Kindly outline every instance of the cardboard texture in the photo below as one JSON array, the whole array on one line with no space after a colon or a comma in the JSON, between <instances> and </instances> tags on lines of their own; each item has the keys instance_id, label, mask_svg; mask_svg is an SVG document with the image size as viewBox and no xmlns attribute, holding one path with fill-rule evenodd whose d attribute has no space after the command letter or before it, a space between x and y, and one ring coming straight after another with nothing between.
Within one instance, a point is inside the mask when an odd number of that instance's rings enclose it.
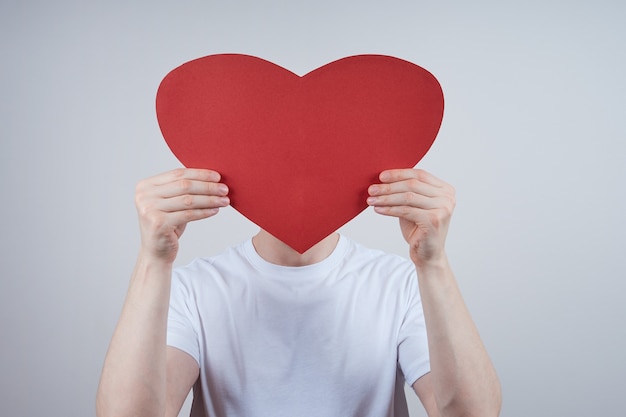
<instances>
[{"instance_id":1,"label":"cardboard texture","mask_svg":"<svg viewBox=\"0 0 626 417\"><path fill-rule=\"evenodd\" d=\"M385 169L414 167L430 148L441 125L444 103L441 87L433 75L419 66L394 57L378 55L361 55L344 58L321 67L301 77L281 67L257 57L235 54L219 54L193 60L171 71L160 84L156 100L157 118L165 140L176 157L187 167L212 169L219 172L230 189L231 205L243 215L297 251L302 253L349 221L366 208L367 187L378 181L378 174Z\"/></svg>"}]
</instances>

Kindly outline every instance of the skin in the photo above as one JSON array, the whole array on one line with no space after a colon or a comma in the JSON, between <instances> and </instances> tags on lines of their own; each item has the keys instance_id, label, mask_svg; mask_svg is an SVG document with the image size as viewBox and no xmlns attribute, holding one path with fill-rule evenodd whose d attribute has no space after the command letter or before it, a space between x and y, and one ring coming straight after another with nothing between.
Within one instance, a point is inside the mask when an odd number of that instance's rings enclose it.
<instances>
[{"instance_id":1,"label":"skin","mask_svg":"<svg viewBox=\"0 0 626 417\"><path fill-rule=\"evenodd\" d=\"M106 356L97 395L97 416L158 416L175 417L199 375L198 364L188 354L166 345L166 331L172 267L178 251L179 239L188 223L216 215L220 208L229 205L227 185L221 183L219 174L211 170L178 169L143 180L137 185L136 198L141 237L141 245L125 303ZM386 170L380 176L380 183L370 186L368 203L378 213L399 218L401 232L409 246L410 256L417 270L431 353L431 371L412 385L430 417L447 416L498 416L501 404L500 383L463 300L445 253L445 239L455 203L454 188L421 169ZM332 234L303 254L298 253L262 229L252 240L259 255L270 262L287 266L304 266L321 261L331 253L337 244L338 234Z\"/></svg>"},{"instance_id":2,"label":"skin","mask_svg":"<svg viewBox=\"0 0 626 417\"><path fill-rule=\"evenodd\" d=\"M378 213L398 218L403 236L409 245L410 256L416 268L429 341L431 372L414 383L413 387L431 417L440 416L498 416L501 408L501 390L497 375L462 297L445 253L445 241L455 203L455 191L452 186L422 170L406 169L384 171L380 176L380 184L372 185L369 189L368 203Z\"/></svg>"}]
</instances>

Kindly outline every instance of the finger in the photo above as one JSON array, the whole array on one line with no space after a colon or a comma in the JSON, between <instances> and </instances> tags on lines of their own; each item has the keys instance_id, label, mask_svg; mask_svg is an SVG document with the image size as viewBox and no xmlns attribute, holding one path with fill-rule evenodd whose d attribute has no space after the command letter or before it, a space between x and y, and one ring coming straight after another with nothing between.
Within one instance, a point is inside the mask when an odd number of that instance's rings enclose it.
<instances>
[{"instance_id":1,"label":"finger","mask_svg":"<svg viewBox=\"0 0 626 417\"><path fill-rule=\"evenodd\" d=\"M209 182L219 182L221 178L220 174L216 171L205 169L182 168L179 168L163 173L147 179L147 182L153 185L161 185L166 184L180 180L193 180Z\"/></svg>"},{"instance_id":2,"label":"finger","mask_svg":"<svg viewBox=\"0 0 626 417\"><path fill-rule=\"evenodd\" d=\"M384 183L391 183L411 179L415 179L421 182L432 185L436 187L443 187L448 184L428 172L421 169L393 169L383 171L378 178Z\"/></svg>"},{"instance_id":3,"label":"finger","mask_svg":"<svg viewBox=\"0 0 626 417\"><path fill-rule=\"evenodd\" d=\"M415 178L410 178L396 182L379 184L373 184L368 189L369 196L378 196L399 193L411 192L429 197L436 197L441 195L442 189L430 184L422 182Z\"/></svg>"},{"instance_id":4,"label":"finger","mask_svg":"<svg viewBox=\"0 0 626 417\"><path fill-rule=\"evenodd\" d=\"M379 214L387 216L400 218L417 224L421 223L424 218L429 215L429 210L423 209L407 206L377 206L373 209Z\"/></svg>"},{"instance_id":5,"label":"finger","mask_svg":"<svg viewBox=\"0 0 626 417\"><path fill-rule=\"evenodd\" d=\"M172 212L192 210L212 209L229 206L230 202L229 198L225 196L216 196L194 195L187 194L187 195L178 196L170 198L158 200L157 207L160 211L167 212Z\"/></svg>"},{"instance_id":6,"label":"finger","mask_svg":"<svg viewBox=\"0 0 626 417\"><path fill-rule=\"evenodd\" d=\"M376 207L381 207L385 206L390 207L395 206L417 208L429 210L439 208L443 203L442 198L431 197L411 192L400 192L402 193L386 194L387 195L372 196L368 197L367 202L368 205Z\"/></svg>"},{"instance_id":7,"label":"finger","mask_svg":"<svg viewBox=\"0 0 626 417\"><path fill-rule=\"evenodd\" d=\"M167 214L170 224L179 225L184 225L190 222L205 219L211 217L215 215L219 212L219 208L206 208L202 209L192 209L181 211L172 212Z\"/></svg>"},{"instance_id":8,"label":"finger","mask_svg":"<svg viewBox=\"0 0 626 417\"><path fill-rule=\"evenodd\" d=\"M228 187L224 184L220 183L186 179L179 179L172 182L157 186L155 186L155 195L164 198L170 198L178 196L191 195L218 196L226 196L229 191Z\"/></svg>"}]
</instances>

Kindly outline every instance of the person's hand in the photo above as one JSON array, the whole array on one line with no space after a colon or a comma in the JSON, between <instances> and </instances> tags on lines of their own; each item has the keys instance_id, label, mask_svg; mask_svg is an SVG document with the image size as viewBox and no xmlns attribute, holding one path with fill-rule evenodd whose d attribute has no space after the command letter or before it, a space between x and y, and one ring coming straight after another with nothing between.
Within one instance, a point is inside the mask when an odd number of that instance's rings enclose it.
<instances>
[{"instance_id":1,"label":"person's hand","mask_svg":"<svg viewBox=\"0 0 626 417\"><path fill-rule=\"evenodd\" d=\"M151 259L168 263L173 263L178 251L178 242L188 222L207 218L217 214L219 208L227 206L230 202L227 196L229 190L225 184L220 183L220 174L214 171L201 169L186 169L182 168L157 175L137 183L135 198L136 207L138 212L141 236L141 254Z\"/></svg>"},{"instance_id":2,"label":"person's hand","mask_svg":"<svg viewBox=\"0 0 626 417\"><path fill-rule=\"evenodd\" d=\"M445 260L445 241L451 217L455 204L455 191L453 187L425 171L417 169L399 169L383 171L379 177L381 183L371 185L368 190L370 196L366 202L378 213L399 218L401 230L405 239L410 244L410 256L414 263L419 267L434 265Z\"/></svg>"}]
</instances>

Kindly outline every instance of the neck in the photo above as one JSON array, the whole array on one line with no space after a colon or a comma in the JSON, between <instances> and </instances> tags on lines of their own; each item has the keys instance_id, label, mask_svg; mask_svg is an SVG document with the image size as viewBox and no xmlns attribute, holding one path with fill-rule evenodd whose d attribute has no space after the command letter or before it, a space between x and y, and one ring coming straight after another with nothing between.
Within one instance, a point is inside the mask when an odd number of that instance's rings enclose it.
<instances>
[{"instance_id":1,"label":"neck","mask_svg":"<svg viewBox=\"0 0 626 417\"><path fill-rule=\"evenodd\" d=\"M340 236L336 233L331 234L305 252L301 254L293 249L264 230L262 228L259 233L253 237L252 242L257 253L265 260L271 263L283 266L305 266L320 262L329 256L335 248Z\"/></svg>"}]
</instances>

